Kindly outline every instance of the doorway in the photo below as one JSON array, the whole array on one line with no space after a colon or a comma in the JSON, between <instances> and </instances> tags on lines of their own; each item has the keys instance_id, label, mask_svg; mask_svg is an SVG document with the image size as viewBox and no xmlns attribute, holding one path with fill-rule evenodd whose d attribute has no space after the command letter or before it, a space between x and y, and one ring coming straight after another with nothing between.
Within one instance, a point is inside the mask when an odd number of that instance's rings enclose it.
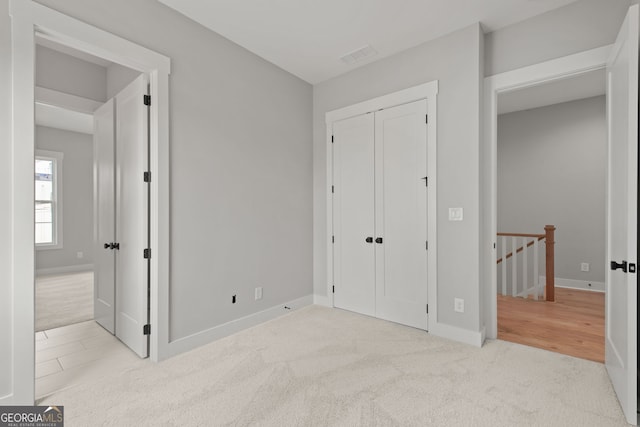
<instances>
[{"instance_id":1,"label":"doorway","mask_svg":"<svg viewBox=\"0 0 640 427\"><path fill-rule=\"evenodd\" d=\"M483 192L487 201L485 208L483 240L487 250L483 252L485 291L485 321L488 338L497 338L497 280L494 265L496 259L497 209L497 97L501 93L562 79L607 67L608 174L607 181L607 265L605 284L607 296L605 303L605 367L627 420L631 424L637 423L637 305L637 283L636 260L637 256L638 114L638 29L640 18L638 5L631 6L614 44L485 78L485 160Z\"/></svg>"},{"instance_id":2,"label":"doorway","mask_svg":"<svg viewBox=\"0 0 640 427\"><path fill-rule=\"evenodd\" d=\"M24 143L34 140L34 115L35 35L44 35L64 45L148 74L150 78L150 93L155 102L150 105L150 167L156 178L151 184L150 225L150 239L154 255L149 262L150 266L151 323L156 326L150 336L150 354L152 360L156 361L169 355L168 322L168 236L169 231L168 146L168 77L170 70L169 59L150 50L57 12L37 3L11 0L10 13L12 20L12 93L18 95L12 97L12 160L14 167L11 173L14 191L11 206L11 224L13 231L11 243L12 259L12 301L15 313L11 324L12 338L8 345L13 356L10 361L14 379L12 391L3 402L10 404L34 404L34 384L35 372L33 364L35 350L34 331L34 205L33 181L35 148L33 143Z\"/></svg>"},{"instance_id":3,"label":"doorway","mask_svg":"<svg viewBox=\"0 0 640 427\"><path fill-rule=\"evenodd\" d=\"M497 126L497 260L498 338L604 363L604 294L606 245L605 226L607 167L606 76L603 68L553 82L499 94Z\"/></svg>"},{"instance_id":4,"label":"doorway","mask_svg":"<svg viewBox=\"0 0 640 427\"><path fill-rule=\"evenodd\" d=\"M35 176L36 210L36 281L35 285L36 331L36 399L108 372L117 373L118 360L131 360L133 354L124 346L136 346L112 326L108 332L97 326L104 323L104 313L94 310L100 291L106 287L104 273L111 270L111 293L115 296L115 253L104 249L101 243L106 237L98 233L100 223L115 218L115 191L110 191L112 201L104 197L105 184L115 190L115 182L103 183L105 175L114 178L116 170L113 155L108 163L101 155L105 145L115 154L113 141L99 141L102 128L122 131L125 119L128 129L147 129L146 107L140 109L145 117L138 118L140 126L130 126L136 115L123 108L121 122L115 124L113 113L109 124L95 118L105 105L113 107L115 99L139 77L140 73L122 66L70 48L37 35L35 92L36 146ZM135 207L130 203L118 203L122 215L146 218L146 195ZM145 277L139 281L144 300L138 311L142 312L146 325L148 312L146 262L139 260ZM122 152L132 158L131 151L146 153L147 139L136 136ZM137 179L147 167L146 160L130 173ZM127 178L127 168L120 167L122 178L128 182L127 189L133 189L137 186ZM145 249L147 245L147 220L143 219L144 224L136 223L143 232ZM144 349L136 347L136 355L147 356L147 340L144 336ZM111 325L115 324L116 301L112 301ZM123 246L132 247L130 239L122 238ZM131 255L119 256L123 265ZM118 240L115 233L107 238L112 242ZM124 299L137 296L120 292ZM144 93L147 94L147 82L143 78ZM137 210L145 211L140 215L133 215ZM142 105L143 96L136 97ZM126 325L121 325L120 330L126 331Z\"/></svg>"}]
</instances>

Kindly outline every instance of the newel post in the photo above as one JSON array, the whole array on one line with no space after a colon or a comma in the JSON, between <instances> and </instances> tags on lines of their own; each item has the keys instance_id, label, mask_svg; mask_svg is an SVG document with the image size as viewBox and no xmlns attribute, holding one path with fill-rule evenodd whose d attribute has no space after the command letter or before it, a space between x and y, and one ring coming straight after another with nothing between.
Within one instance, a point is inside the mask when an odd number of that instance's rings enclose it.
<instances>
[{"instance_id":1,"label":"newel post","mask_svg":"<svg viewBox=\"0 0 640 427\"><path fill-rule=\"evenodd\" d=\"M546 259L546 289L545 293L546 297L546 301L555 301L555 271L554 260L555 256L554 251L555 242L554 237L556 228L552 225L545 225Z\"/></svg>"}]
</instances>

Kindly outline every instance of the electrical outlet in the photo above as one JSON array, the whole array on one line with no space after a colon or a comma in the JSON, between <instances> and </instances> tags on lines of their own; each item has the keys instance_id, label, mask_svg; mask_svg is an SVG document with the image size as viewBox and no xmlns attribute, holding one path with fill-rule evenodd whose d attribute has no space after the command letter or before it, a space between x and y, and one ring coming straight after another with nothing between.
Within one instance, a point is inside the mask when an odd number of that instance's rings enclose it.
<instances>
[{"instance_id":1,"label":"electrical outlet","mask_svg":"<svg viewBox=\"0 0 640 427\"><path fill-rule=\"evenodd\" d=\"M463 208L459 207L457 208L449 208L449 221L462 221L463 219Z\"/></svg>"},{"instance_id":2,"label":"electrical outlet","mask_svg":"<svg viewBox=\"0 0 640 427\"><path fill-rule=\"evenodd\" d=\"M590 264L588 263L583 262L582 264L581 262L581 271L584 272L589 272L590 270Z\"/></svg>"},{"instance_id":3,"label":"electrical outlet","mask_svg":"<svg viewBox=\"0 0 640 427\"><path fill-rule=\"evenodd\" d=\"M256 287L255 290L255 300L259 300L262 299L263 289L262 287Z\"/></svg>"},{"instance_id":4,"label":"electrical outlet","mask_svg":"<svg viewBox=\"0 0 640 427\"><path fill-rule=\"evenodd\" d=\"M82 259L84 256L83 252L79 251L78 253L77 251L77 257L78 259Z\"/></svg>"},{"instance_id":5,"label":"electrical outlet","mask_svg":"<svg viewBox=\"0 0 640 427\"><path fill-rule=\"evenodd\" d=\"M454 310L455 312L464 313L464 299L458 298L454 298Z\"/></svg>"}]
</instances>

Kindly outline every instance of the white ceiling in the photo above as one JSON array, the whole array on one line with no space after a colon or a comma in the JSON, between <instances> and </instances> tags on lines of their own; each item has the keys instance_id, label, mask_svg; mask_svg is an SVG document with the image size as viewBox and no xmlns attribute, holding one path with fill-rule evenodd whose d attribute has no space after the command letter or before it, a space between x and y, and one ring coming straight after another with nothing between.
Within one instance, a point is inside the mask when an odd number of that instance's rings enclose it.
<instances>
[{"instance_id":1,"label":"white ceiling","mask_svg":"<svg viewBox=\"0 0 640 427\"><path fill-rule=\"evenodd\" d=\"M499 94L498 99L498 114L502 114L530 109L602 95L606 93L606 73L604 69L584 73L579 75L540 85Z\"/></svg>"},{"instance_id":2,"label":"white ceiling","mask_svg":"<svg viewBox=\"0 0 640 427\"><path fill-rule=\"evenodd\" d=\"M577 0L325 0L157 0L163 3L247 49L312 84L318 83L363 65L439 37L480 21L487 33L570 3ZM378 53L348 65L340 60L343 55L369 45Z\"/></svg>"}]
</instances>

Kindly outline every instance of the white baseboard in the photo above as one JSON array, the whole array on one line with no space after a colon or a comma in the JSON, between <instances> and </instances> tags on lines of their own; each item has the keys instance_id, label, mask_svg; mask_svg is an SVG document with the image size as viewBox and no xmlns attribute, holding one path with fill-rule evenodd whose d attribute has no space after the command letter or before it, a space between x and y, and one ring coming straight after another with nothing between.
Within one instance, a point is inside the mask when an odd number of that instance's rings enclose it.
<instances>
[{"instance_id":1,"label":"white baseboard","mask_svg":"<svg viewBox=\"0 0 640 427\"><path fill-rule=\"evenodd\" d=\"M444 338L463 343L478 347L482 347L485 339L485 328L483 327L481 331L472 331L449 325L437 322L433 323L430 320L429 333Z\"/></svg>"},{"instance_id":2,"label":"white baseboard","mask_svg":"<svg viewBox=\"0 0 640 427\"><path fill-rule=\"evenodd\" d=\"M37 277L38 276L60 274L90 271L94 269L94 264L83 264L79 265L75 265L58 267L51 268L37 269L35 273Z\"/></svg>"},{"instance_id":3,"label":"white baseboard","mask_svg":"<svg viewBox=\"0 0 640 427\"><path fill-rule=\"evenodd\" d=\"M313 304L328 307L332 307L331 301L330 297L326 296L316 295L314 293L313 298Z\"/></svg>"},{"instance_id":4,"label":"white baseboard","mask_svg":"<svg viewBox=\"0 0 640 427\"><path fill-rule=\"evenodd\" d=\"M579 280L558 278L556 276L555 281L555 287L574 289L594 291L597 292L605 292L605 282L600 282ZM542 286L546 283L546 276L540 276L539 279Z\"/></svg>"},{"instance_id":5,"label":"white baseboard","mask_svg":"<svg viewBox=\"0 0 640 427\"><path fill-rule=\"evenodd\" d=\"M237 319L173 341L168 344L166 358L188 351L249 328L281 316L306 306L312 305L314 301L313 295L309 295L298 299L283 303L259 312Z\"/></svg>"}]
</instances>

